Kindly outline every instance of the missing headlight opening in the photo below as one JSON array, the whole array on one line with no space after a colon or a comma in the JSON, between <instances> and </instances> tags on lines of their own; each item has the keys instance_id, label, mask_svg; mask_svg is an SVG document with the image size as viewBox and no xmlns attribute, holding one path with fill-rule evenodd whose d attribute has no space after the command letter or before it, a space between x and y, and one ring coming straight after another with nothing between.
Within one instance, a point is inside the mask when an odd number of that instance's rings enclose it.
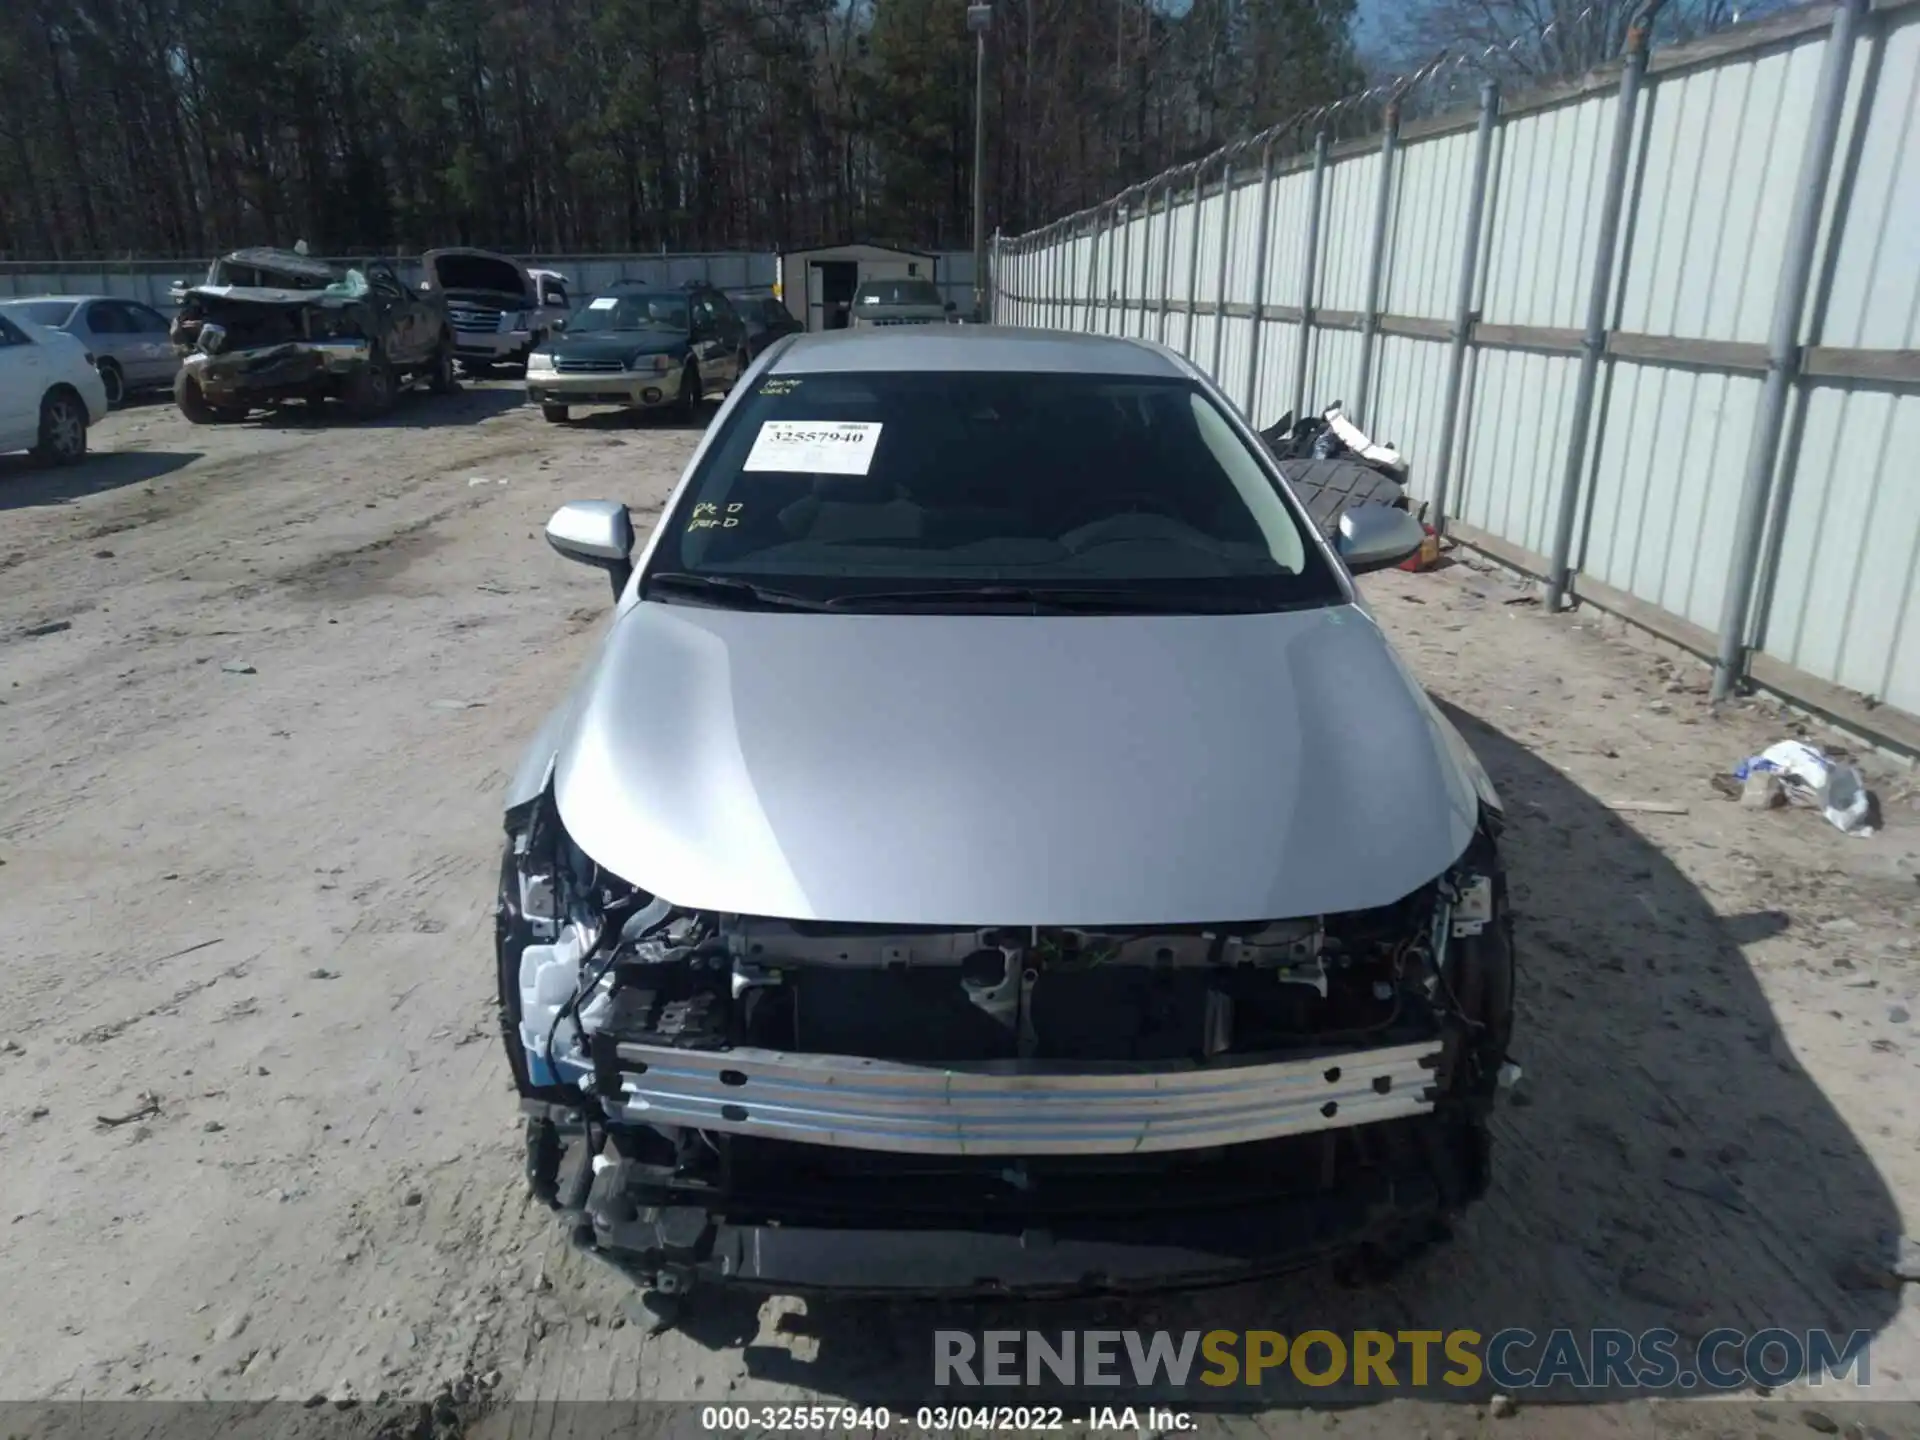
<instances>
[{"instance_id":1,"label":"missing headlight opening","mask_svg":"<svg viewBox=\"0 0 1920 1440\"><path fill-rule=\"evenodd\" d=\"M611 877L570 842L547 795L511 815L499 913L502 1026L529 1118L529 1178L541 1198L574 1215L578 1243L654 1288L686 1287L697 1274L807 1289L808 1263L768 1247L801 1228L1002 1231L1025 1247L1038 1226L1057 1237L1127 1222L1169 1237L1216 1207L1379 1204L1442 1215L1485 1189L1485 1119L1506 1057L1513 969L1491 814L1455 866L1397 902L1359 913L1147 929L845 926L686 910ZM955 1289L953 1266L974 1265L993 1290L993 1260L922 1252L888 1286ZM1126 1283L1102 1261L1060 1285ZM1417 1226L1376 1241L1412 1246Z\"/></svg>"}]
</instances>

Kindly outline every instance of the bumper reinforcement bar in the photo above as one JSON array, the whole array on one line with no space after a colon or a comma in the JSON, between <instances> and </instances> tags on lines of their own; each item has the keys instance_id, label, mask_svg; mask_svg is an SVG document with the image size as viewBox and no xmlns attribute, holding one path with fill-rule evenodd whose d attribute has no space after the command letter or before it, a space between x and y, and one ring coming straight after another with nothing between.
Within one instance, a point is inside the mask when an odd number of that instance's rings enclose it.
<instances>
[{"instance_id":1,"label":"bumper reinforcement bar","mask_svg":"<svg viewBox=\"0 0 1920 1440\"><path fill-rule=\"evenodd\" d=\"M630 1043L617 1045L620 1097L611 1106L618 1118L634 1123L685 1127L864 1150L965 1155L1120 1154L1205 1148L1370 1124L1430 1111L1442 1043L1435 1041L1269 1062L1175 1068L1138 1066L1068 1067L1021 1061L941 1066L752 1049L709 1052Z\"/></svg>"}]
</instances>

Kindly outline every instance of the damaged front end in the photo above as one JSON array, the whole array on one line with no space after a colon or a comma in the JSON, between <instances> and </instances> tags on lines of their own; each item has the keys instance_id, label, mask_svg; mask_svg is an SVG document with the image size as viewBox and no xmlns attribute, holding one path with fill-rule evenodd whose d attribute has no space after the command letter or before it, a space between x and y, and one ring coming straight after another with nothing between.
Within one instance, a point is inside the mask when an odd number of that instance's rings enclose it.
<instances>
[{"instance_id":1,"label":"damaged front end","mask_svg":"<svg viewBox=\"0 0 1920 1440\"><path fill-rule=\"evenodd\" d=\"M541 1199L571 1217L577 1243L652 1288L676 1292L702 1278L771 1289L951 1293L1067 1293L1220 1283L1325 1257L1395 1258L1487 1187L1486 1121L1509 1039L1514 969L1494 811L1448 871L1395 903L1362 912L1239 924L1131 928L846 926L684 910L609 875L567 838L549 793L510 812L498 912L498 965L504 1040L528 1117L528 1179Z\"/></svg>"},{"instance_id":2,"label":"damaged front end","mask_svg":"<svg viewBox=\"0 0 1920 1440\"><path fill-rule=\"evenodd\" d=\"M172 338L182 357L182 403L227 410L264 405L288 398L330 398L348 395L353 379L373 360L377 327L365 305L354 298L327 292L208 286L189 291L173 323Z\"/></svg>"}]
</instances>

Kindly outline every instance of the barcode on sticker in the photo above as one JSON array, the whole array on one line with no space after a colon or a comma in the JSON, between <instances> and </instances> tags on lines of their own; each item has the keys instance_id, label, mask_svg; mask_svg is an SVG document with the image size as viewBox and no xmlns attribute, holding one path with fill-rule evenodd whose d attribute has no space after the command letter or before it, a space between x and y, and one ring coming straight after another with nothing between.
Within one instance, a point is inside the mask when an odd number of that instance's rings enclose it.
<instances>
[{"instance_id":1,"label":"barcode on sticker","mask_svg":"<svg viewBox=\"0 0 1920 1440\"><path fill-rule=\"evenodd\" d=\"M805 421L764 421L743 467L747 472L762 471L862 475L868 474L883 424L876 422L809 422Z\"/></svg>"}]
</instances>

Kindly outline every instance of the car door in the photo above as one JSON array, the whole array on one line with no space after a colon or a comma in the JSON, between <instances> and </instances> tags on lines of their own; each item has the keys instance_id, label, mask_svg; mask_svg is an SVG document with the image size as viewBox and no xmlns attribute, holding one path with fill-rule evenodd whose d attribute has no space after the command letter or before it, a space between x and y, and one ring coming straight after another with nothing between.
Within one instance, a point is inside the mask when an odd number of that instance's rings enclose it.
<instances>
[{"instance_id":1,"label":"car door","mask_svg":"<svg viewBox=\"0 0 1920 1440\"><path fill-rule=\"evenodd\" d=\"M115 300L100 300L86 304L69 329L97 359L110 358L118 365L124 378L132 382L140 359L140 338L132 314L123 302Z\"/></svg>"},{"instance_id":2,"label":"car door","mask_svg":"<svg viewBox=\"0 0 1920 1440\"><path fill-rule=\"evenodd\" d=\"M381 318L382 340L389 363L404 366L415 364L423 357L419 332L423 322L420 302L402 286L393 271L384 264L376 263L368 266L365 271L372 303Z\"/></svg>"},{"instance_id":3,"label":"car door","mask_svg":"<svg viewBox=\"0 0 1920 1440\"><path fill-rule=\"evenodd\" d=\"M710 388L717 382L730 384L733 370L731 358L726 353L717 312L710 293L698 292L690 300L690 329L691 347L700 367L703 383Z\"/></svg>"},{"instance_id":4,"label":"car door","mask_svg":"<svg viewBox=\"0 0 1920 1440\"><path fill-rule=\"evenodd\" d=\"M43 355L27 334L4 316L0 316L0 453L29 448L38 442L39 401L46 387Z\"/></svg>"},{"instance_id":5,"label":"car door","mask_svg":"<svg viewBox=\"0 0 1920 1440\"><path fill-rule=\"evenodd\" d=\"M751 362L751 337L746 323L732 301L724 293L716 292L712 296L718 330L725 353L725 362L729 385L738 381L743 371L745 362Z\"/></svg>"},{"instance_id":6,"label":"car door","mask_svg":"<svg viewBox=\"0 0 1920 1440\"><path fill-rule=\"evenodd\" d=\"M171 383L178 368L179 358L169 337L170 321L156 310L136 302L126 302L124 308L134 324L137 341L137 361L127 367L128 378L142 385L158 385Z\"/></svg>"}]
</instances>

